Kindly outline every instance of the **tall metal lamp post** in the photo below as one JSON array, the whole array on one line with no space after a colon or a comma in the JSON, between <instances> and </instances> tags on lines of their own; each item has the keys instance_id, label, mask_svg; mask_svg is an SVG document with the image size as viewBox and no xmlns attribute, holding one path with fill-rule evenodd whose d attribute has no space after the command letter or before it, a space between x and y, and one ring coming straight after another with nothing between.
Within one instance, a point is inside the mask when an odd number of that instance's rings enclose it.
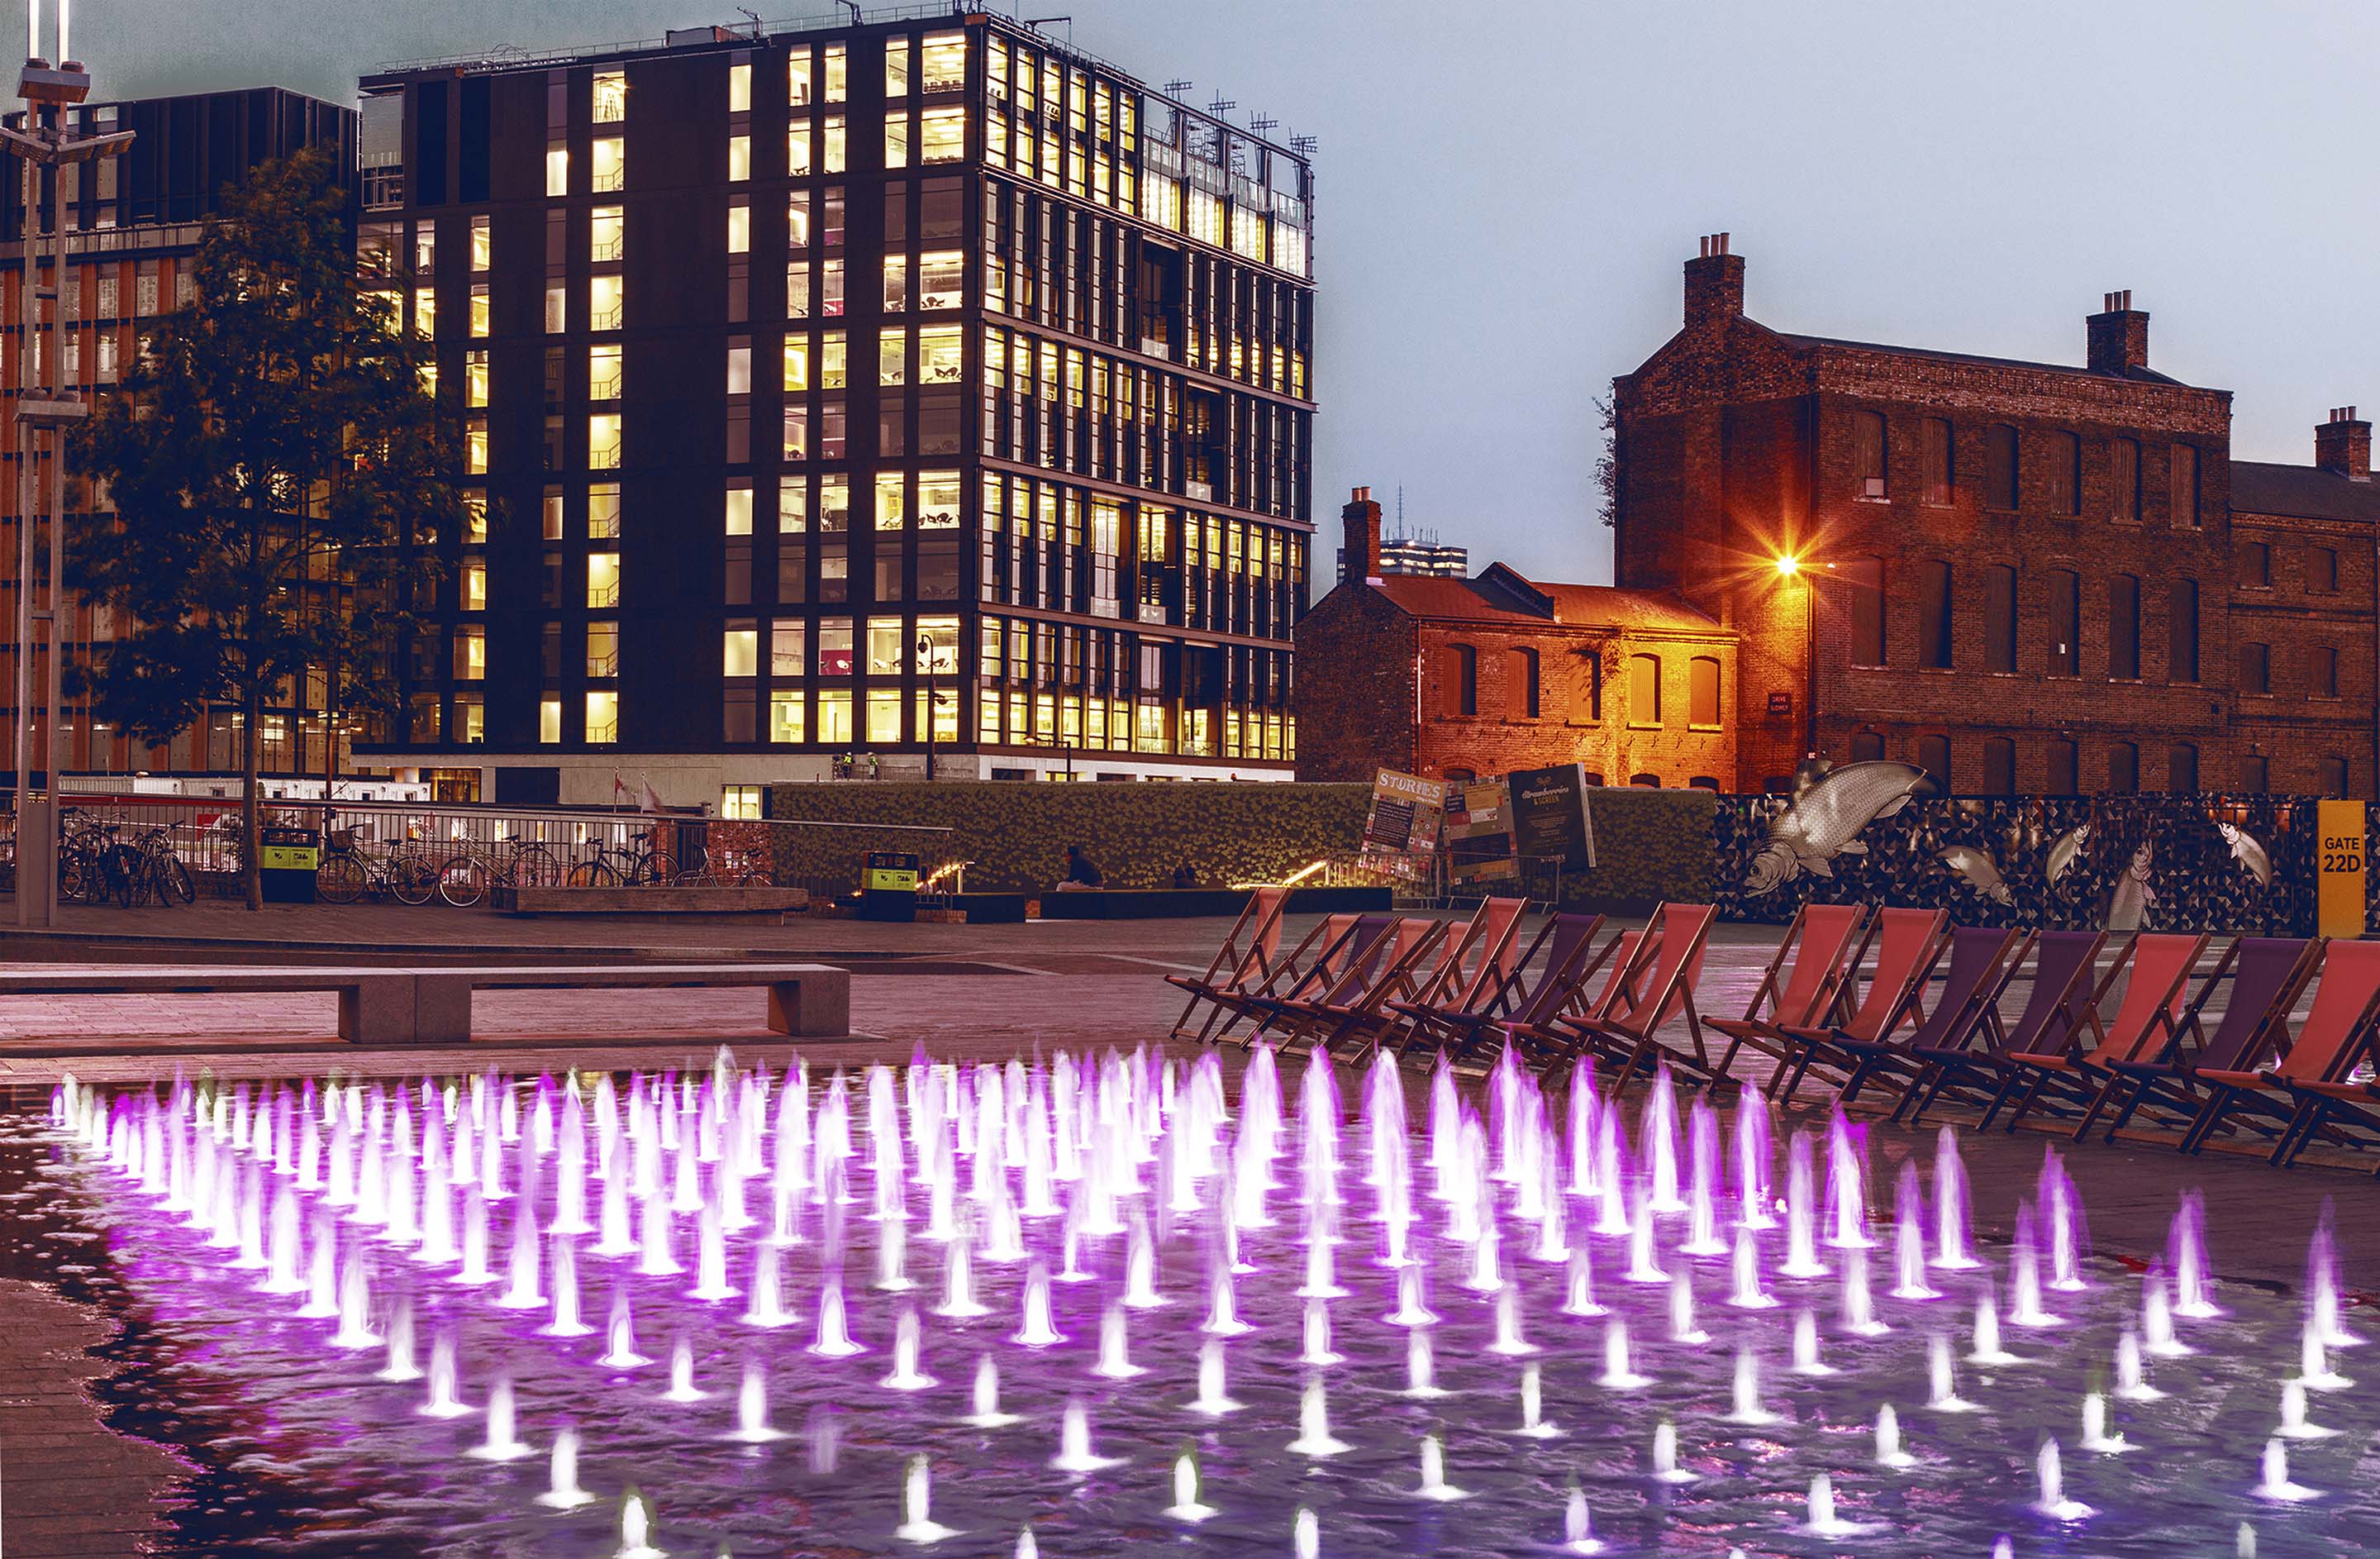
<instances>
[{"instance_id":1,"label":"tall metal lamp post","mask_svg":"<svg viewBox=\"0 0 2380 1559\"><path fill-rule=\"evenodd\" d=\"M1801 556L1789 553L1776 557L1774 566L1781 582L1800 579L1806 592L1805 685L1803 703L1804 758L1815 758L1818 753L1818 604L1817 572L1807 567Z\"/></svg>"},{"instance_id":2,"label":"tall metal lamp post","mask_svg":"<svg viewBox=\"0 0 2380 1559\"><path fill-rule=\"evenodd\" d=\"M926 779L930 784L936 777L935 725L939 701L930 635L920 631L916 645L917 662L926 677L927 702L925 711L926 762Z\"/></svg>"},{"instance_id":3,"label":"tall metal lamp post","mask_svg":"<svg viewBox=\"0 0 2380 1559\"><path fill-rule=\"evenodd\" d=\"M28 57L20 73L18 94L25 105L20 126L0 126L0 147L23 164L20 386L16 404L19 501L15 726L16 876L18 923L30 928L53 924L57 907L55 796L66 748L61 739L63 666L71 618L63 599L64 464L66 430L86 419L88 408L60 373L66 216L56 170L120 154L135 137L129 130L78 139L65 127L66 110L89 96L90 74L70 55L70 0L58 0L55 67L42 55L40 0L29 0ZM43 694L46 731L43 797L32 797L32 668L37 624L45 624L50 654ZM47 508L48 586L37 606L33 558L34 517ZM46 436L50 457L45 473L38 468L38 445ZM51 220L44 222L44 172L49 176Z\"/></svg>"}]
</instances>

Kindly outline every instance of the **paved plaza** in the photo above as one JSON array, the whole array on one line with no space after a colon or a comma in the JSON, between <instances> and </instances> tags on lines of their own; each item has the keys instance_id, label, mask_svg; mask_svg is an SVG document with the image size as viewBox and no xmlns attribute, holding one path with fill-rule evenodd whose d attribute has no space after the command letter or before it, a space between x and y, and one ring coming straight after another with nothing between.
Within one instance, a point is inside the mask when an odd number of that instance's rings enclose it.
<instances>
[{"instance_id":1,"label":"paved plaza","mask_svg":"<svg viewBox=\"0 0 2380 1559\"><path fill-rule=\"evenodd\" d=\"M928 1057L980 1061L1161 1042L1182 1004L1164 975L1202 969L1227 923L1220 920L891 926L849 920L695 926L618 921L557 924L435 909L272 907L261 915L204 904L180 911L71 911L58 935L6 938L8 960L61 963L425 960L797 959L837 963L853 970L853 1039L804 1044L813 1070ZM781 1064L793 1051L763 1028L758 990L487 993L479 999L476 1042L462 1050L361 1052L334 1039L332 995L0 997L0 1080L21 1108L34 1108L62 1074L119 1083L208 1070L219 1076L366 1075L702 1066L722 1042L748 1064ZM2208 1243L2220 1273L2292 1286L2301 1280L2306 1240L2327 1200L2335 1209L2350 1293L2380 1290L2380 1200L2366 1166L2313 1164L2281 1172L2247 1154L2213 1151L2192 1161L2158 1143L2082 1144L2031 1132L1964 1138L1980 1238L2006 1239L2050 1142L2064 1150L2098 1253L2144 1262L2159 1256L2178 1194L2193 1186L2206 1192ZM177 1474L171 1455L102 1426L91 1381L105 1371L106 1319L50 1293L36 1243L11 1233L0 1246L0 1324L16 1342L0 1355L0 1518L10 1555L126 1553ZM1714 937L1702 988L1706 1013L1740 1012L1775 948L1775 928L1722 926ZM1869 1126L1877 1193L1933 1136ZM1780 1131L1823 1120L1804 1110L1780 1121ZM1243 1053L1226 1048L1225 1071L1235 1081ZM1284 937L1293 943L1313 922L1293 917ZM1415 1070L1408 1090L1418 1106L1427 1080Z\"/></svg>"}]
</instances>

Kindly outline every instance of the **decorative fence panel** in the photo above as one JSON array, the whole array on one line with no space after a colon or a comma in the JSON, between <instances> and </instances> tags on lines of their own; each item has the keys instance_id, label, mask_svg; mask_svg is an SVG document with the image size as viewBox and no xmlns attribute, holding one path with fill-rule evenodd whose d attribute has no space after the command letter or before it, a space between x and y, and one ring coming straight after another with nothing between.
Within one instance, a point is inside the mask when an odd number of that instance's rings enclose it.
<instances>
[{"instance_id":1,"label":"decorative fence panel","mask_svg":"<svg viewBox=\"0 0 2380 1559\"><path fill-rule=\"evenodd\" d=\"M2313 798L2214 793L2126 794L2082 798L1961 798L1898 794L1860 770L1901 769L1901 764L1850 764L1806 787L1801 796L1721 796L1713 825L1715 900L1726 919L1782 923L1807 901L1947 908L1958 923L2070 929L2196 931L2311 934L2314 923L2315 805ZM1825 798L1822 788L1847 778L1855 796Z\"/></svg>"}]
</instances>

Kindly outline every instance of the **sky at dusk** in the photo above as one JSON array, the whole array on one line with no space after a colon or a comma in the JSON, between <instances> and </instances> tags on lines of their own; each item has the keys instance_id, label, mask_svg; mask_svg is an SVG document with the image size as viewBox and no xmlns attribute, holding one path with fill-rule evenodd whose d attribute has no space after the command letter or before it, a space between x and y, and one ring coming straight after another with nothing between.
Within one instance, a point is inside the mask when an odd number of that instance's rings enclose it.
<instances>
[{"instance_id":1,"label":"sky at dusk","mask_svg":"<svg viewBox=\"0 0 2380 1559\"><path fill-rule=\"evenodd\" d=\"M2372 191L2380 10L2367 4L1903 4L1512 0L1500 6L1256 0L1031 0L1026 16L1071 9L1073 41L1156 83L1188 78L1200 105L1220 94L1295 133L1317 135L1318 398L1314 511L1328 530L1349 486L1367 483L1391 510L1402 484L1408 524L1548 579L1608 580L1609 536L1594 520L1595 396L1663 342L1678 323L1680 266L1701 233L1727 229L1748 263L1748 312L1783 330L2075 363L2102 292L2127 286L2151 314L2151 365L2185 381L2233 389L2236 456L2307 463L2313 426L2334 404L2380 410L2380 205ZM657 37L666 28L740 19L700 0L77 0L74 41L105 98L275 83L346 103L358 73L393 61L522 45L540 50ZM761 6L768 20L832 7Z\"/></svg>"}]
</instances>

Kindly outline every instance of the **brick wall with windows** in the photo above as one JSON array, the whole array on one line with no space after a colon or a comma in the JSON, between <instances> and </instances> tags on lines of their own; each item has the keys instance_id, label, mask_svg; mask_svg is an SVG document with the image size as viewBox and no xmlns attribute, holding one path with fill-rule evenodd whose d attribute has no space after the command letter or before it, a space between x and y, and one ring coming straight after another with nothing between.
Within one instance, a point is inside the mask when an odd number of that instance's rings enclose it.
<instances>
[{"instance_id":1,"label":"brick wall with windows","mask_svg":"<svg viewBox=\"0 0 2380 1559\"><path fill-rule=\"evenodd\" d=\"M1366 780L1380 766L1451 779L1577 761L1597 784L1737 788L1735 694L1737 636L1668 595L1531 580L1500 563L1468 579L1378 574L1379 508L1361 489L1345 511L1347 577L1309 611L1297 628L1300 780Z\"/></svg>"},{"instance_id":2,"label":"brick wall with windows","mask_svg":"<svg viewBox=\"0 0 2380 1559\"><path fill-rule=\"evenodd\" d=\"M2331 468L2253 468L2229 459L2229 392L2183 384L2147 366L2147 315L2116 293L2086 323L2084 364L2066 367L1779 333L1743 314L1743 262L1719 235L1686 268L1684 328L1616 387L1620 477L1615 573L1622 587L1670 589L1742 637L1736 701L1747 783L1775 782L1806 750L1843 759L1888 757L1926 765L1953 791L1970 793L2237 786L2267 774L2273 786L2314 789L2343 773L2353 794L2371 795L2374 754L2370 483L2348 471L2350 435L2325 434ZM2251 694L2238 684L2246 643L2272 644L2272 692ZM2322 546L2338 553L2336 591L2306 593L2301 572ZM2242 583L2256 556L2271 557L2271 586ZM2256 496L2235 494L2237 470Z\"/></svg>"}]
</instances>

